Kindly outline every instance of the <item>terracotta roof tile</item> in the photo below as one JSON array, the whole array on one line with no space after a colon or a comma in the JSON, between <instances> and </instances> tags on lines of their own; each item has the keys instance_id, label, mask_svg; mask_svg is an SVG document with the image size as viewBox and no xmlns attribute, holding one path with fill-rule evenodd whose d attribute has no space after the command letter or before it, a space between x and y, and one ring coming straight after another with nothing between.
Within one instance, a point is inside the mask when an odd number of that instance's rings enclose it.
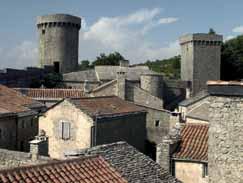
<instances>
[{"instance_id":1,"label":"terracotta roof tile","mask_svg":"<svg viewBox=\"0 0 243 183\"><path fill-rule=\"evenodd\" d=\"M77 183L106 183L110 182L115 183L127 183L127 181L117 172L100 156L94 156L96 157L77 158L79 159L68 160L51 163L45 164L26 167L22 167L6 170L0 171L0 182L12 183L16 182L29 183L43 182L66 183L74 182Z\"/></svg>"},{"instance_id":2,"label":"terracotta roof tile","mask_svg":"<svg viewBox=\"0 0 243 183\"><path fill-rule=\"evenodd\" d=\"M173 157L177 159L189 160L200 161L208 161L208 131L209 127L208 124L186 124L183 128L181 132L182 140L179 148L177 152L173 154Z\"/></svg>"},{"instance_id":3,"label":"terracotta roof tile","mask_svg":"<svg viewBox=\"0 0 243 183\"><path fill-rule=\"evenodd\" d=\"M54 99L71 98L79 98L84 96L84 94L83 90L79 89L51 89L33 88L16 88L16 90L29 97L37 99Z\"/></svg>"},{"instance_id":4,"label":"terracotta roof tile","mask_svg":"<svg viewBox=\"0 0 243 183\"><path fill-rule=\"evenodd\" d=\"M3 85L0 85L0 113L14 113L30 111L31 106L42 106L42 104L36 101L35 101L28 97L24 96L20 93L14 90Z\"/></svg>"},{"instance_id":5,"label":"terracotta roof tile","mask_svg":"<svg viewBox=\"0 0 243 183\"><path fill-rule=\"evenodd\" d=\"M107 96L105 97L94 97L75 99L70 99L69 101L75 105L78 108L87 112L91 115L95 115L102 116L118 114L126 113L141 112L145 112L145 110L143 108L136 105L130 102L125 101L115 96Z\"/></svg>"}]
</instances>

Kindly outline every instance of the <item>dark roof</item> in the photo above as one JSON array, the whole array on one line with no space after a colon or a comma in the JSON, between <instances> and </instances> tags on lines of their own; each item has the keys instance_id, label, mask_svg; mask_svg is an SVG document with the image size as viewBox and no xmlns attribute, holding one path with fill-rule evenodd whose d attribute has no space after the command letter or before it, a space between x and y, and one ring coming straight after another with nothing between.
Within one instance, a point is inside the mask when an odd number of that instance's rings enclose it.
<instances>
[{"instance_id":1,"label":"dark roof","mask_svg":"<svg viewBox=\"0 0 243 183\"><path fill-rule=\"evenodd\" d=\"M200 92L195 95L195 96L182 101L182 102L179 103L179 106L189 106L209 96L209 93L206 91L204 90Z\"/></svg>"},{"instance_id":2,"label":"dark roof","mask_svg":"<svg viewBox=\"0 0 243 183\"><path fill-rule=\"evenodd\" d=\"M163 169L155 162L151 159L134 148L125 142L118 142L110 144L97 146L87 149L82 150L78 150L71 152L67 152L65 156L70 157L81 156L98 155L102 156L105 160L119 172L123 178L124 178L130 183L174 183L181 182L169 174L169 172Z\"/></svg>"},{"instance_id":3,"label":"dark roof","mask_svg":"<svg viewBox=\"0 0 243 183\"><path fill-rule=\"evenodd\" d=\"M127 183L127 181L121 177L121 175L113 168L101 157L91 157L81 158L70 160L59 161L51 163L44 164L25 167L21 167L13 169L6 170L0 171L0 182L7 183L31 183L44 182L65 183L69 183L73 182L78 183L105 183L109 182L116 183Z\"/></svg>"},{"instance_id":4,"label":"dark roof","mask_svg":"<svg viewBox=\"0 0 243 183\"><path fill-rule=\"evenodd\" d=\"M181 135L182 139L179 147L176 153L173 154L173 158L183 160L206 162L208 161L208 132L209 126L206 124L191 124L187 123L183 128L181 132Z\"/></svg>"},{"instance_id":5,"label":"dark roof","mask_svg":"<svg viewBox=\"0 0 243 183\"><path fill-rule=\"evenodd\" d=\"M115 96L104 96L100 97L91 97L87 98L71 99L67 99L72 103L78 108L85 111L86 112L90 115L93 116L106 116L124 114L139 112L146 112L143 108L136 105L130 102L128 102L119 98Z\"/></svg>"},{"instance_id":6,"label":"dark roof","mask_svg":"<svg viewBox=\"0 0 243 183\"><path fill-rule=\"evenodd\" d=\"M16 88L16 90L29 97L37 99L54 99L71 98L77 98L85 96L83 90L79 89L51 89L33 88Z\"/></svg>"},{"instance_id":7,"label":"dark roof","mask_svg":"<svg viewBox=\"0 0 243 183\"><path fill-rule=\"evenodd\" d=\"M24 96L20 93L16 91L15 90L2 85L0 85L0 114L3 113L32 113L31 110L39 107L43 107L44 105L28 97Z\"/></svg>"}]
</instances>

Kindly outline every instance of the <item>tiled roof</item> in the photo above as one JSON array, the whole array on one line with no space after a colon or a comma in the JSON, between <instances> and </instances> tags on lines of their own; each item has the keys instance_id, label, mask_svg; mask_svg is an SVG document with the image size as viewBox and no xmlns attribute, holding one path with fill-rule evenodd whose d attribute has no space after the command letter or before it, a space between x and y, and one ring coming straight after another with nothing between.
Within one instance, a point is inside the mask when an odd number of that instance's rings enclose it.
<instances>
[{"instance_id":1,"label":"tiled roof","mask_svg":"<svg viewBox=\"0 0 243 183\"><path fill-rule=\"evenodd\" d=\"M24 96L20 93L16 91L15 90L2 85L0 85L0 113L13 113L26 112L30 111L32 107L34 108L43 106L42 104L36 101L35 101L28 97Z\"/></svg>"},{"instance_id":2,"label":"tiled roof","mask_svg":"<svg viewBox=\"0 0 243 183\"><path fill-rule=\"evenodd\" d=\"M130 183L180 183L177 179L171 176L169 172L163 169L155 162L147 156L140 152L130 145L125 142L119 142L115 143L97 146L88 149L78 150L71 152L66 152L66 156L70 158L79 156L82 157L93 155L98 155L102 156L105 160L119 172L123 178L127 180Z\"/></svg>"},{"instance_id":3,"label":"tiled roof","mask_svg":"<svg viewBox=\"0 0 243 183\"><path fill-rule=\"evenodd\" d=\"M127 183L127 181L121 177L122 176L106 162L103 158L99 156L100 157L96 157L80 158L71 160L67 160L50 163L40 165L24 167L0 171L0 182L5 183L37 183L42 182L65 183L112 183Z\"/></svg>"},{"instance_id":4,"label":"tiled roof","mask_svg":"<svg viewBox=\"0 0 243 183\"><path fill-rule=\"evenodd\" d=\"M143 108L136 105L130 102L125 101L115 96L104 96L100 97L94 97L84 98L74 99L70 99L68 100L72 103L78 108L85 111L91 115L93 116L97 115L98 116L106 116L120 114L128 113L141 112L145 112L145 110Z\"/></svg>"},{"instance_id":5,"label":"tiled roof","mask_svg":"<svg viewBox=\"0 0 243 183\"><path fill-rule=\"evenodd\" d=\"M79 89L51 89L33 88L17 88L16 90L29 97L37 99L54 99L71 98L77 98L85 96L83 90Z\"/></svg>"},{"instance_id":6,"label":"tiled roof","mask_svg":"<svg viewBox=\"0 0 243 183\"><path fill-rule=\"evenodd\" d=\"M173 154L173 157L177 159L188 160L194 161L207 162L208 160L208 131L209 127L208 124L186 124L183 128L181 132L181 136L182 138L180 146L177 152Z\"/></svg>"}]
</instances>

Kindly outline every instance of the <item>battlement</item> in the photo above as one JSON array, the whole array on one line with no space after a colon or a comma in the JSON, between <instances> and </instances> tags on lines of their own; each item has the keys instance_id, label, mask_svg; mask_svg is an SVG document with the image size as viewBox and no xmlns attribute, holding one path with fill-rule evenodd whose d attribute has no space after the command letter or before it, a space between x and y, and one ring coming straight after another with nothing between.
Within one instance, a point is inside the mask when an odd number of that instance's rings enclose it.
<instances>
[{"instance_id":1,"label":"battlement","mask_svg":"<svg viewBox=\"0 0 243 183\"><path fill-rule=\"evenodd\" d=\"M74 16L66 14L55 14L53 15L49 15L41 16L37 17L37 27L40 28L45 27L62 26L75 27L79 29L81 28L81 18L79 17Z\"/></svg>"},{"instance_id":2,"label":"battlement","mask_svg":"<svg viewBox=\"0 0 243 183\"><path fill-rule=\"evenodd\" d=\"M180 37L179 40L179 41L181 45L192 42L195 44L208 45L217 45L215 46L219 45L219 46L221 45L223 40L223 36L222 35L212 34L201 33L197 33L195 34L188 34Z\"/></svg>"}]
</instances>

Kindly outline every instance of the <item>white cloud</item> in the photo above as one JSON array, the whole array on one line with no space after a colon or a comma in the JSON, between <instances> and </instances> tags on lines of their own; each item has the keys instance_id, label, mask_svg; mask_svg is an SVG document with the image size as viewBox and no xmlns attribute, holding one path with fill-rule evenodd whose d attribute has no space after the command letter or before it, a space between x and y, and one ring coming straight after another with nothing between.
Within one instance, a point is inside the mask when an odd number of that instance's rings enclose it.
<instances>
[{"instance_id":1,"label":"white cloud","mask_svg":"<svg viewBox=\"0 0 243 183\"><path fill-rule=\"evenodd\" d=\"M150 40L151 31L159 26L164 26L161 24L167 24L176 22L179 18L168 17L160 18L161 9L157 8L153 9L142 9L133 13L124 16L108 17L101 17L94 23L89 26L84 17L82 19L82 27L80 31L79 54L80 60L84 59L88 59L92 60L101 53L110 53L115 51L119 52L133 63L137 63L156 59L167 58L179 54L179 42L173 41L164 46L160 43L156 42L158 40ZM32 41L24 41L12 48L8 49L0 47L0 58L1 56L0 68L12 67L15 68L23 68L27 66L37 66L38 62L38 54L37 43Z\"/></svg>"},{"instance_id":2,"label":"white cloud","mask_svg":"<svg viewBox=\"0 0 243 183\"><path fill-rule=\"evenodd\" d=\"M37 66L38 54L38 50L36 44L30 41L24 41L18 45L17 46L10 49L5 48L1 48L0 54L1 58L0 68L7 68L5 67L16 68L21 69L26 67L27 66Z\"/></svg>"},{"instance_id":3,"label":"white cloud","mask_svg":"<svg viewBox=\"0 0 243 183\"><path fill-rule=\"evenodd\" d=\"M243 33L243 26L239 26L232 29L234 30L231 30L235 33Z\"/></svg>"},{"instance_id":4,"label":"white cloud","mask_svg":"<svg viewBox=\"0 0 243 183\"><path fill-rule=\"evenodd\" d=\"M85 31L81 30L80 37L80 55L81 59L93 59L102 52L107 53L118 51L133 63L143 62L149 59L151 60L156 59L167 58L175 55L179 53L179 46L178 42L173 42L166 45L168 46L157 46L157 41L148 41L148 37L152 30L153 29L164 24L174 23L179 19L170 17L166 18L159 18L160 10L156 8L151 10L147 9L143 9L133 13L126 16L108 17L102 17L92 25Z\"/></svg>"},{"instance_id":5,"label":"white cloud","mask_svg":"<svg viewBox=\"0 0 243 183\"><path fill-rule=\"evenodd\" d=\"M158 23L161 24L168 24L173 23L178 21L180 19L173 17L169 17L167 18L163 18L159 19Z\"/></svg>"},{"instance_id":6,"label":"white cloud","mask_svg":"<svg viewBox=\"0 0 243 183\"><path fill-rule=\"evenodd\" d=\"M234 35L229 35L224 38L224 42L234 38L237 36Z\"/></svg>"}]
</instances>

